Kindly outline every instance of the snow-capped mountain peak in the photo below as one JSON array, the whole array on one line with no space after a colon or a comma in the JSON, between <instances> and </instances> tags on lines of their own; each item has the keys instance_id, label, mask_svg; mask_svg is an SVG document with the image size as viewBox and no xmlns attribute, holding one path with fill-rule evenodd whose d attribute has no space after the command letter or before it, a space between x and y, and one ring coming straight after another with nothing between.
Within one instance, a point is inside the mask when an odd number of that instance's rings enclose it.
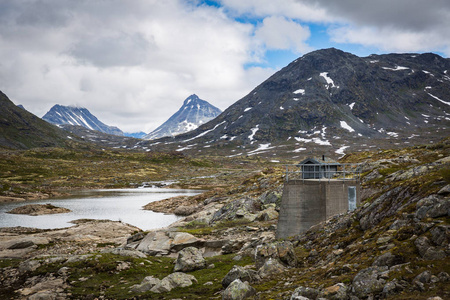
<instances>
[{"instance_id":1,"label":"snow-capped mountain peak","mask_svg":"<svg viewBox=\"0 0 450 300\"><path fill-rule=\"evenodd\" d=\"M147 135L144 139L154 139L166 136L173 136L193 130L205 123L213 119L221 113L221 110L204 100L200 99L197 95L193 94L184 100L183 104L179 110L160 126L152 132Z\"/></svg>"}]
</instances>

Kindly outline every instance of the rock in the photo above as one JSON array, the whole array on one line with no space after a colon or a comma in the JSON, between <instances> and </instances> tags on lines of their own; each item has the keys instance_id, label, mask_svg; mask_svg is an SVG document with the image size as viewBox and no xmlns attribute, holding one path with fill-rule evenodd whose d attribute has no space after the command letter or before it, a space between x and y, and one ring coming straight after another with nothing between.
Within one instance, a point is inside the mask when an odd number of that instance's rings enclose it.
<instances>
[{"instance_id":1,"label":"rock","mask_svg":"<svg viewBox=\"0 0 450 300\"><path fill-rule=\"evenodd\" d=\"M389 296L395 295L404 289L401 285L398 284L396 279L393 280L387 283L386 284L383 288L382 294L384 298L387 298Z\"/></svg>"},{"instance_id":2,"label":"rock","mask_svg":"<svg viewBox=\"0 0 450 300\"><path fill-rule=\"evenodd\" d=\"M427 298L427 300L444 300L440 297L438 296L435 296Z\"/></svg>"},{"instance_id":3,"label":"rock","mask_svg":"<svg viewBox=\"0 0 450 300\"><path fill-rule=\"evenodd\" d=\"M179 271L186 272L206 268L206 262L202 255L201 251L194 247L187 247L179 252L176 261L174 269L175 272Z\"/></svg>"},{"instance_id":4,"label":"rock","mask_svg":"<svg viewBox=\"0 0 450 300\"><path fill-rule=\"evenodd\" d=\"M194 282L198 283L197 279L193 275L187 274L180 272L175 272L165 277L161 282L162 283L166 280L171 288L171 289L181 287L186 287L191 286Z\"/></svg>"},{"instance_id":5,"label":"rock","mask_svg":"<svg viewBox=\"0 0 450 300\"><path fill-rule=\"evenodd\" d=\"M256 290L247 283L246 282L242 282L240 279L236 279L226 288L222 295L222 299L225 300L241 300L252 296L256 294Z\"/></svg>"},{"instance_id":6,"label":"rock","mask_svg":"<svg viewBox=\"0 0 450 300\"><path fill-rule=\"evenodd\" d=\"M30 247L35 245L35 243L29 240L26 240L22 241L18 241L13 244L6 249L22 249Z\"/></svg>"},{"instance_id":7,"label":"rock","mask_svg":"<svg viewBox=\"0 0 450 300\"><path fill-rule=\"evenodd\" d=\"M237 253L235 252L237 252L242 248L246 241L244 240L228 240L225 244L221 249L223 254Z\"/></svg>"},{"instance_id":8,"label":"rock","mask_svg":"<svg viewBox=\"0 0 450 300\"><path fill-rule=\"evenodd\" d=\"M67 267L63 267L59 269L57 273L58 275L63 276L68 276L69 274L70 269Z\"/></svg>"},{"instance_id":9,"label":"rock","mask_svg":"<svg viewBox=\"0 0 450 300\"><path fill-rule=\"evenodd\" d=\"M260 203L256 199L250 198L245 197L245 198L238 199L228 203L221 207L219 210L215 212L210 222L212 224L217 222L233 220L240 219L244 219L248 221L254 221L256 217L256 213L260 210Z\"/></svg>"},{"instance_id":10,"label":"rock","mask_svg":"<svg viewBox=\"0 0 450 300\"><path fill-rule=\"evenodd\" d=\"M15 214L24 214L32 216L35 216L49 214L53 214L66 213L71 212L71 210L64 208L54 206L51 204L28 204L30 205L20 206L22 207L17 207L8 212L8 213Z\"/></svg>"},{"instance_id":11,"label":"rock","mask_svg":"<svg viewBox=\"0 0 450 300\"><path fill-rule=\"evenodd\" d=\"M170 246L171 251L177 251L177 252L187 247L194 246L192 247L197 247L197 248L202 246L204 242L203 240L199 239L192 235L188 233L182 232L169 232L168 235L172 240Z\"/></svg>"},{"instance_id":12,"label":"rock","mask_svg":"<svg viewBox=\"0 0 450 300\"><path fill-rule=\"evenodd\" d=\"M130 290L131 292L138 293L143 293L148 291L152 289L155 285L160 284L160 282L161 280L152 276L149 276L145 277L141 283L142 284L133 285Z\"/></svg>"},{"instance_id":13,"label":"rock","mask_svg":"<svg viewBox=\"0 0 450 300\"><path fill-rule=\"evenodd\" d=\"M352 290L355 295L361 298L365 298L370 294L376 294L381 293L384 287L386 281L382 278L381 278L383 274L387 272L388 268L386 267L380 267L376 266L374 267L370 267L362 270L357 273L353 280L352 285Z\"/></svg>"},{"instance_id":14,"label":"rock","mask_svg":"<svg viewBox=\"0 0 450 300\"><path fill-rule=\"evenodd\" d=\"M173 213L176 215L181 216L188 216L196 212L197 210L197 206L180 206L176 208L175 209Z\"/></svg>"},{"instance_id":15,"label":"rock","mask_svg":"<svg viewBox=\"0 0 450 300\"><path fill-rule=\"evenodd\" d=\"M24 273L33 271L40 267L41 265L41 263L39 261L35 260L27 260L19 264L19 268L18 269L20 273Z\"/></svg>"},{"instance_id":16,"label":"rock","mask_svg":"<svg viewBox=\"0 0 450 300\"><path fill-rule=\"evenodd\" d=\"M401 257L394 255L390 252L387 252L377 257L372 264L372 266L386 266L390 267L395 265L403 263L403 259Z\"/></svg>"},{"instance_id":17,"label":"rock","mask_svg":"<svg viewBox=\"0 0 450 300\"><path fill-rule=\"evenodd\" d=\"M430 246L431 246L429 241L427 237L423 236L421 236L414 241L414 243L420 255L423 257Z\"/></svg>"},{"instance_id":18,"label":"rock","mask_svg":"<svg viewBox=\"0 0 450 300\"><path fill-rule=\"evenodd\" d=\"M262 211L257 214L256 220L261 221L267 221L274 220L278 219L279 214L274 207L270 207Z\"/></svg>"},{"instance_id":19,"label":"rock","mask_svg":"<svg viewBox=\"0 0 450 300\"><path fill-rule=\"evenodd\" d=\"M450 194L450 184L449 184L445 186L440 190L439 190L437 194L440 195L445 196L449 194Z\"/></svg>"},{"instance_id":20,"label":"rock","mask_svg":"<svg viewBox=\"0 0 450 300\"><path fill-rule=\"evenodd\" d=\"M222 286L225 288L229 286L234 280L239 279L244 282L246 282L244 281L253 282L257 280L258 276L256 271L239 266L235 265L227 274L223 279L222 282Z\"/></svg>"},{"instance_id":21,"label":"rock","mask_svg":"<svg viewBox=\"0 0 450 300\"><path fill-rule=\"evenodd\" d=\"M62 300L67 299L67 295L49 291L43 291L34 294L28 297L28 300Z\"/></svg>"},{"instance_id":22,"label":"rock","mask_svg":"<svg viewBox=\"0 0 450 300\"><path fill-rule=\"evenodd\" d=\"M414 282L418 281L422 283L430 283L432 274L431 273L428 269L427 271L425 271L416 276L413 281Z\"/></svg>"},{"instance_id":23,"label":"rock","mask_svg":"<svg viewBox=\"0 0 450 300\"><path fill-rule=\"evenodd\" d=\"M143 253L139 251L135 250L118 248L114 248L112 249L108 248L102 250L101 253L109 253L127 257L140 258L146 258L147 256Z\"/></svg>"},{"instance_id":24,"label":"rock","mask_svg":"<svg viewBox=\"0 0 450 300\"><path fill-rule=\"evenodd\" d=\"M259 269L258 273L261 278L266 277L277 274L281 274L281 273L285 272L285 268L277 259L269 258L261 268Z\"/></svg>"},{"instance_id":25,"label":"rock","mask_svg":"<svg viewBox=\"0 0 450 300\"><path fill-rule=\"evenodd\" d=\"M446 272L440 272L438 275L439 280L445 282L446 282L450 281L450 275Z\"/></svg>"},{"instance_id":26,"label":"rock","mask_svg":"<svg viewBox=\"0 0 450 300\"><path fill-rule=\"evenodd\" d=\"M299 288L296 288L291 296L290 300L297 300L312 299L316 299L319 294L319 290L313 288L301 286L297 287Z\"/></svg>"},{"instance_id":27,"label":"rock","mask_svg":"<svg viewBox=\"0 0 450 300\"><path fill-rule=\"evenodd\" d=\"M445 258L446 256L446 254L444 250L435 248L436 247L429 247L426 251L423 257L425 260L441 260Z\"/></svg>"},{"instance_id":28,"label":"rock","mask_svg":"<svg viewBox=\"0 0 450 300\"><path fill-rule=\"evenodd\" d=\"M257 247L255 253L255 263L257 268L259 268L264 265L264 264L268 259L273 258L279 259L281 262L288 266L294 267L298 264L297 258L295 254L294 248L292 243L288 241L282 241L280 242L278 241L273 243L263 244Z\"/></svg>"},{"instance_id":29,"label":"rock","mask_svg":"<svg viewBox=\"0 0 450 300\"><path fill-rule=\"evenodd\" d=\"M136 250L140 251L152 256L159 255L167 255L170 251L171 240L166 234L166 232L162 231L154 231L147 234L141 241L137 247Z\"/></svg>"},{"instance_id":30,"label":"rock","mask_svg":"<svg viewBox=\"0 0 450 300\"><path fill-rule=\"evenodd\" d=\"M328 287L319 292L318 298L324 298L332 300L344 300L348 299L347 291L348 289L346 285L342 283L339 283L332 286Z\"/></svg>"},{"instance_id":31,"label":"rock","mask_svg":"<svg viewBox=\"0 0 450 300\"><path fill-rule=\"evenodd\" d=\"M142 240L145 236L142 232L139 232L127 238L127 244L128 244Z\"/></svg>"},{"instance_id":32,"label":"rock","mask_svg":"<svg viewBox=\"0 0 450 300\"><path fill-rule=\"evenodd\" d=\"M450 239L450 226L448 225L440 225L431 229L430 232L432 235L432 240L435 244L440 246L444 246L448 244Z\"/></svg>"}]
</instances>

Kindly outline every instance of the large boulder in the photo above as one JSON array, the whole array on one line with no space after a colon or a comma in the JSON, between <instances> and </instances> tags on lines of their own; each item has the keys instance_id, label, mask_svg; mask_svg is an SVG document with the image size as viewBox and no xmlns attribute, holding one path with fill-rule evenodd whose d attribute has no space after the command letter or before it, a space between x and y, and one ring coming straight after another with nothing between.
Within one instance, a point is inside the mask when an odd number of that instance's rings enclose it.
<instances>
[{"instance_id":1,"label":"large boulder","mask_svg":"<svg viewBox=\"0 0 450 300\"><path fill-rule=\"evenodd\" d=\"M316 299L319 293L319 290L314 288L299 286L300 287L296 288L290 298L290 300L297 300L312 299Z\"/></svg>"},{"instance_id":2,"label":"large boulder","mask_svg":"<svg viewBox=\"0 0 450 300\"><path fill-rule=\"evenodd\" d=\"M347 300L348 298L348 288L345 284L341 283L339 283L332 286L323 289L319 294L318 298L323 298L333 300Z\"/></svg>"},{"instance_id":3,"label":"large boulder","mask_svg":"<svg viewBox=\"0 0 450 300\"><path fill-rule=\"evenodd\" d=\"M225 300L242 300L252 296L256 294L256 290L252 287L246 282L242 282L240 279L236 279L226 288L222 295L222 299Z\"/></svg>"},{"instance_id":4,"label":"large boulder","mask_svg":"<svg viewBox=\"0 0 450 300\"><path fill-rule=\"evenodd\" d=\"M239 279L244 282L246 281L251 282L257 281L258 277L257 272L253 270L244 268L244 267L235 265L227 274L223 279L222 282L222 286L225 288L229 286L234 280Z\"/></svg>"},{"instance_id":5,"label":"large boulder","mask_svg":"<svg viewBox=\"0 0 450 300\"><path fill-rule=\"evenodd\" d=\"M259 269L258 273L261 278L267 277L273 275L280 274L285 272L285 266L280 263L277 259L270 258L270 259L266 261L264 265Z\"/></svg>"},{"instance_id":6,"label":"large boulder","mask_svg":"<svg viewBox=\"0 0 450 300\"><path fill-rule=\"evenodd\" d=\"M295 267L297 264L297 258L295 254L294 248L292 243L288 241L279 241L275 242L261 245L256 248L255 257L255 263L257 268L262 267L268 259L272 258L277 259L281 262L287 266Z\"/></svg>"},{"instance_id":7,"label":"large boulder","mask_svg":"<svg viewBox=\"0 0 450 300\"><path fill-rule=\"evenodd\" d=\"M219 210L215 212L210 222L212 224L217 222L237 220L246 220L250 222L255 220L256 214L260 209L260 202L252 198L241 198L228 203L221 207Z\"/></svg>"},{"instance_id":8,"label":"large boulder","mask_svg":"<svg viewBox=\"0 0 450 300\"><path fill-rule=\"evenodd\" d=\"M152 276L145 277L141 283L136 285L132 286L130 291L136 293L143 293L149 291L156 293L161 293L168 292L175 288L182 287L186 287L191 286L194 282L197 283L197 279L192 275L187 274L179 272L175 272L167 276L161 280Z\"/></svg>"},{"instance_id":9,"label":"large boulder","mask_svg":"<svg viewBox=\"0 0 450 300\"><path fill-rule=\"evenodd\" d=\"M355 295L361 298L364 298L371 294L378 294L382 292L386 282L385 276L388 272L388 267L380 267L377 266L364 269L358 272L354 278L352 284L352 290Z\"/></svg>"},{"instance_id":10,"label":"large boulder","mask_svg":"<svg viewBox=\"0 0 450 300\"><path fill-rule=\"evenodd\" d=\"M170 253L171 240L164 231L154 231L149 233L143 238L139 244L136 249L140 251L149 255L166 255Z\"/></svg>"},{"instance_id":11,"label":"large boulder","mask_svg":"<svg viewBox=\"0 0 450 300\"><path fill-rule=\"evenodd\" d=\"M387 252L377 257L374 261L372 265L375 266L386 266L390 267L395 265L403 263L403 258L395 255L390 252Z\"/></svg>"},{"instance_id":12,"label":"large boulder","mask_svg":"<svg viewBox=\"0 0 450 300\"><path fill-rule=\"evenodd\" d=\"M182 272L187 272L196 270L206 268L206 262L202 255L201 251L194 247L187 247L179 252L176 261L174 269L175 272L181 271Z\"/></svg>"}]
</instances>

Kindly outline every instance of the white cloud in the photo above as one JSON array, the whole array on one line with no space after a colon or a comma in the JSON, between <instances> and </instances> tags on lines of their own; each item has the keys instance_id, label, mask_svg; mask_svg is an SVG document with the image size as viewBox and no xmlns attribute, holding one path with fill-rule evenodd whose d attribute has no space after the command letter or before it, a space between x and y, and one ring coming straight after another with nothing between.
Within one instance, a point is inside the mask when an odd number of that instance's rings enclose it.
<instances>
[{"instance_id":1,"label":"white cloud","mask_svg":"<svg viewBox=\"0 0 450 300\"><path fill-rule=\"evenodd\" d=\"M309 29L291 20L288 20L283 17L272 16L270 17L266 17L260 27L255 30L255 38L263 42L267 49L272 49L291 50L298 53L304 53L312 50L313 49L306 44L306 40L310 37L310 33Z\"/></svg>"}]
</instances>

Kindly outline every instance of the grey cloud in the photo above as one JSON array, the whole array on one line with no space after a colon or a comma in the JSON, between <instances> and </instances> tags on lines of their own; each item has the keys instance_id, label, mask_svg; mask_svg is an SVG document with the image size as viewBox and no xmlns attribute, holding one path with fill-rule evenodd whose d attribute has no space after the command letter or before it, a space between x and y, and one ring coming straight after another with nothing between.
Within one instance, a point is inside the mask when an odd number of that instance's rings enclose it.
<instances>
[{"instance_id":1,"label":"grey cloud","mask_svg":"<svg viewBox=\"0 0 450 300\"><path fill-rule=\"evenodd\" d=\"M106 36L101 37L93 36L81 40L71 47L71 48L68 52L77 59L78 62L83 63L89 63L101 67L126 66L135 66L144 62L150 50L156 48L156 45L151 41L146 40L142 35L137 33L130 34L114 32L116 33Z\"/></svg>"}]
</instances>

